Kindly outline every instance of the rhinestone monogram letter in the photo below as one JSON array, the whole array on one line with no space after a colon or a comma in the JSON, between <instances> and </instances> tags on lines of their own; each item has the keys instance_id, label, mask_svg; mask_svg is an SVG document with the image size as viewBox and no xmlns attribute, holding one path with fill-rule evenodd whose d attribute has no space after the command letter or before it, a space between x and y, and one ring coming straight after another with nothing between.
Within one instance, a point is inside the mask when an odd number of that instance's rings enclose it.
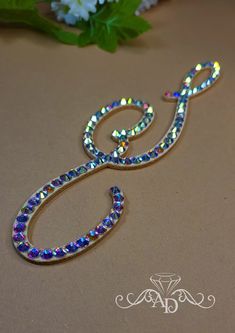
<instances>
[{"instance_id":1,"label":"rhinestone monogram letter","mask_svg":"<svg viewBox=\"0 0 235 333\"><path fill-rule=\"evenodd\" d=\"M14 222L12 234L13 243L16 251L26 259L32 262L39 263L46 263L59 262L64 259L69 258L82 252L106 235L114 226L119 220L122 214L124 206L124 196L121 190L117 186L112 187L110 191L113 203L109 214L87 233L78 237L73 241L59 247L53 248L37 248L30 242L28 234L31 221L38 210L43 207L49 199L70 184L75 182L92 173L106 167L117 168L135 168L148 165L157 160L168 152L175 144L179 138L185 123L188 109L189 99L210 87L220 77L220 66L218 62L208 62L196 65L191 71L187 73L182 83L180 90L173 93L168 92L163 96L167 99L176 101L176 108L173 120L167 132L157 144L146 152L135 156L124 157L129 145L129 141L133 139L147 129L152 123L154 119L154 115L153 108L148 103L130 98L123 98L98 110L91 118L86 126L83 138L84 148L91 158L90 161L72 169L60 176L48 182L34 193L24 204L17 216ZM128 129L114 130L112 134L112 139L117 142L117 146L113 151L108 154L98 149L95 145L93 137L95 129L99 122L112 112L122 110L129 108L141 110L143 114L141 120L135 125ZM209 77L198 86L193 87L192 84L194 77L207 68L210 72Z\"/></svg>"}]
</instances>

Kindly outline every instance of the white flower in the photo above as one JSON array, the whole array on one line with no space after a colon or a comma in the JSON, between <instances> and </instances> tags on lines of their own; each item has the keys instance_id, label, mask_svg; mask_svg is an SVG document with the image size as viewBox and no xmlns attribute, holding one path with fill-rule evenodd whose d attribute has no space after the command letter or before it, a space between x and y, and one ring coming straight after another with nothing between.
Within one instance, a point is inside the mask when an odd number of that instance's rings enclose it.
<instances>
[{"instance_id":1,"label":"white flower","mask_svg":"<svg viewBox=\"0 0 235 333\"><path fill-rule=\"evenodd\" d=\"M56 14L58 21L63 21L69 25L75 25L77 21L83 20L88 21L91 13L95 13L97 9L97 5L103 5L107 2L114 2L114 1L118 2L120 0L63 0L57 1L51 1L51 8ZM136 15L138 15L145 10L156 4L159 0L144 0L136 12Z\"/></svg>"},{"instance_id":2,"label":"white flower","mask_svg":"<svg viewBox=\"0 0 235 333\"><path fill-rule=\"evenodd\" d=\"M118 1L116 0L63 0L59 1L52 1L51 6L51 8L56 14L58 21L63 21L67 24L71 25L75 25L77 21L81 20L82 19L86 21L88 21L91 13L95 13L97 9L97 4L103 5L105 2L109 2Z\"/></svg>"},{"instance_id":3,"label":"white flower","mask_svg":"<svg viewBox=\"0 0 235 333\"><path fill-rule=\"evenodd\" d=\"M140 6L136 12L136 15L138 15L142 12L149 9L151 7L157 4L158 2L158 0L143 0Z\"/></svg>"}]
</instances>

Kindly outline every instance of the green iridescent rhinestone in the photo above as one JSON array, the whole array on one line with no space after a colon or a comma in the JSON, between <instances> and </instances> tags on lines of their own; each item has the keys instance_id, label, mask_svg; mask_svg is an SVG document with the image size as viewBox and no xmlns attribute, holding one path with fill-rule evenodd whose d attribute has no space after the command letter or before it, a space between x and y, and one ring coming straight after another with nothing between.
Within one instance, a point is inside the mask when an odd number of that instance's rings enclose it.
<instances>
[{"instance_id":1,"label":"green iridescent rhinestone","mask_svg":"<svg viewBox=\"0 0 235 333\"><path fill-rule=\"evenodd\" d=\"M85 144L87 145L92 143L93 142L91 138L86 138L84 141Z\"/></svg>"},{"instance_id":2,"label":"green iridescent rhinestone","mask_svg":"<svg viewBox=\"0 0 235 333\"><path fill-rule=\"evenodd\" d=\"M139 134L141 132L141 128L138 126L137 126L134 128L135 134Z\"/></svg>"},{"instance_id":3,"label":"green iridescent rhinestone","mask_svg":"<svg viewBox=\"0 0 235 333\"><path fill-rule=\"evenodd\" d=\"M142 101L137 100L136 102L136 106L141 107L142 107L143 103Z\"/></svg>"},{"instance_id":4,"label":"green iridescent rhinestone","mask_svg":"<svg viewBox=\"0 0 235 333\"><path fill-rule=\"evenodd\" d=\"M129 131L128 136L135 136L135 129L133 129Z\"/></svg>"},{"instance_id":5,"label":"green iridescent rhinestone","mask_svg":"<svg viewBox=\"0 0 235 333\"><path fill-rule=\"evenodd\" d=\"M97 118L94 114L91 118L91 122L92 120L95 124L98 120Z\"/></svg>"},{"instance_id":6,"label":"green iridescent rhinestone","mask_svg":"<svg viewBox=\"0 0 235 333\"><path fill-rule=\"evenodd\" d=\"M94 129L96 125L96 123L90 120L87 125L91 128Z\"/></svg>"},{"instance_id":7,"label":"green iridescent rhinestone","mask_svg":"<svg viewBox=\"0 0 235 333\"><path fill-rule=\"evenodd\" d=\"M172 134L172 139L175 139L177 137L177 133L175 132L170 133Z\"/></svg>"},{"instance_id":8,"label":"green iridescent rhinestone","mask_svg":"<svg viewBox=\"0 0 235 333\"><path fill-rule=\"evenodd\" d=\"M147 113L152 115L153 113L153 107L152 106L148 107L147 112Z\"/></svg>"},{"instance_id":9,"label":"green iridescent rhinestone","mask_svg":"<svg viewBox=\"0 0 235 333\"><path fill-rule=\"evenodd\" d=\"M120 135L118 130L114 130L112 133L112 136L116 138L120 137L118 136Z\"/></svg>"},{"instance_id":10,"label":"green iridescent rhinestone","mask_svg":"<svg viewBox=\"0 0 235 333\"><path fill-rule=\"evenodd\" d=\"M37 193L37 197L41 199L42 200L46 198L47 197L47 193L45 191L41 191Z\"/></svg>"},{"instance_id":11,"label":"green iridescent rhinestone","mask_svg":"<svg viewBox=\"0 0 235 333\"><path fill-rule=\"evenodd\" d=\"M93 144L87 144L86 147L88 150L93 151L95 150L95 148Z\"/></svg>"},{"instance_id":12,"label":"green iridescent rhinestone","mask_svg":"<svg viewBox=\"0 0 235 333\"><path fill-rule=\"evenodd\" d=\"M127 104L127 102L125 98L122 98L120 104L123 106Z\"/></svg>"},{"instance_id":13,"label":"green iridescent rhinestone","mask_svg":"<svg viewBox=\"0 0 235 333\"><path fill-rule=\"evenodd\" d=\"M93 128L89 126L88 126L84 129L86 130L84 131L89 133L93 131Z\"/></svg>"},{"instance_id":14,"label":"green iridescent rhinestone","mask_svg":"<svg viewBox=\"0 0 235 333\"><path fill-rule=\"evenodd\" d=\"M148 112L146 114L146 118L151 120L153 118L153 114Z\"/></svg>"},{"instance_id":15,"label":"green iridescent rhinestone","mask_svg":"<svg viewBox=\"0 0 235 333\"><path fill-rule=\"evenodd\" d=\"M83 174L87 172L87 169L86 168L82 166L83 167L79 167L77 170L77 171L79 174Z\"/></svg>"}]
</instances>

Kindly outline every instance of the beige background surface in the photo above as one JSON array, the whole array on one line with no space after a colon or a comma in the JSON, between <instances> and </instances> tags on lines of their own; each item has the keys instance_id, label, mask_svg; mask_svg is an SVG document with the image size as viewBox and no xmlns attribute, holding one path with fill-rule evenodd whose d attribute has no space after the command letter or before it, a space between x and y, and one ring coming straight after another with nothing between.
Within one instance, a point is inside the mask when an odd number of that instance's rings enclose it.
<instances>
[{"instance_id":1,"label":"beige background surface","mask_svg":"<svg viewBox=\"0 0 235 333\"><path fill-rule=\"evenodd\" d=\"M0 210L1 214L0 237L1 266L0 293L0 332L8 333L112 332L231 333L235 331L234 296L234 118L235 59L234 55L235 1L172 0L164 2L145 16L153 23L153 30L127 46L122 46L115 55L105 53L95 47L80 49L59 44L42 35L24 30L2 29L0 37L0 94L1 190ZM66 242L88 229L106 214L111 204L107 189L116 183L124 190L127 200L125 215L119 225L107 238L85 254L60 265L48 266L35 266L21 259L14 251L10 238L12 223L20 206L29 195L48 180L88 159L82 147L81 137L85 125L90 116L99 107L121 96L132 96L150 101L157 109L158 117L153 127L132 145L131 152L143 151L154 145L168 127L174 112L174 105L161 101L163 91L177 89L183 76L194 64L208 59L221 61L223 76L219 83L205 94L192 100L187 124L180 142L165 158L145 169L133 171L104 170L71 187L44 211L34 228L33 241L39 246L52 246ZM215 294L216 304L212 310L202 310L187 304L182 305L175 315L164 315L160 309L152 309L148 303L125 312L115 306L114 297L118 294L137 293L152 286L149 278L152 274L163 271L175 272L182 277L181 286L195 293ZM112 117L100 127L97 137L98 145L108 151L114 146L108 137L113 129L132 124L140 115L133 111L127 111Z\"/></svg>"}]
</instances>

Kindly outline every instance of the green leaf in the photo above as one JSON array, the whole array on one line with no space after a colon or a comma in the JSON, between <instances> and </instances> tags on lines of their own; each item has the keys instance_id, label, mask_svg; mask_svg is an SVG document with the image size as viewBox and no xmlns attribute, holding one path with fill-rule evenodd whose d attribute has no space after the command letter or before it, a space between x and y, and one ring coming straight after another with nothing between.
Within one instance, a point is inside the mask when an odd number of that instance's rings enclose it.
<instances>
[{"instance_id":1,"label":"green leaf","mask_svg":"<svg viewBox=\"0 0 235 333\"><path fill-rule=\"evenodd\" d=\"M109 52L115 52L117 48L118 44L118 40L117 35L115 30L111 28L108 29L103 25L99 30L96 37L96 41L98 46L103 49Z\"/></svg>"},{"instance_id":2,"label":"green leaf","mask_svg":"<svg viewBox=\"0 0 235 333\"><path fill-rule=\"evenodd\" d=\"M94 39L92 37L91 32L88 28L87 30L81 33L78 37L78 42L79 46L83 47L94 43Z\"/></svg>"},{"instance_id":3,"label":"green leaf","mask_svg":"<svg viewBox=\"0 0 235 333\"><path fill-rule=\"evenodd\" d=\"M0 0L0 23L14 24L18 24L26 26L46 33L60 41L64 43L76 45L78 44L78 34L71 32L65 30L51 20L44 17L40 14L36 6L37 1L33 0L6 0Z\"/></svg>"},{"instance_id":4,"label":"green leaf","mask_svg":"<svg viewBox=\"0 0 235 333\"><path fill-rule=\"evenodd\" d=\"M78 42L81 47L92 43L96 43L101 48L107 51L112 52L116 51L118 43L129 40L138 36L151 28L150 24L142 18L135 16L135 12L142 0L119 0L119 2L111 3L101 7L99 11L90 17L89 23L79 27L84 31L79 37Z\"/></svg>"},{"instance_id":5,"label":"green leaf","mask_svg":"<svg viewBox=\"0 0 235 333\"><path fill-rule=\"evenodd\" d=\"M135 38L144 32L150 29L150 25L142 18L135 16L135 12L142 0L119 0L118 2L108 3L98 6L98 11L94 14L90 16L90 20L88 22L82 21L78 22L76 27L83 32L79 33L81 34L65 30L62 26L57 24L53 21L42 16L37 9L38 0L0 0L0 23L15 24L20 24L43 32L64 43L68 44L77 45L83 47L92 44L96 44L101 48L109 52L114 52L120 42ZM39 1L42 2L50 2L50 0Z\"/></svg>"},{"instance_id":6,"label":"green leaf","mask_svg":"<svg viewBox=\"0 0 235 333\"><path fill-rule=\"evenodd\" d=\"M2 9L15 10L13 9L22 10L26 10L34 9L35 7L35 0L0 0L0 7L1 11Z\"/></svg>"}]
</instances>

